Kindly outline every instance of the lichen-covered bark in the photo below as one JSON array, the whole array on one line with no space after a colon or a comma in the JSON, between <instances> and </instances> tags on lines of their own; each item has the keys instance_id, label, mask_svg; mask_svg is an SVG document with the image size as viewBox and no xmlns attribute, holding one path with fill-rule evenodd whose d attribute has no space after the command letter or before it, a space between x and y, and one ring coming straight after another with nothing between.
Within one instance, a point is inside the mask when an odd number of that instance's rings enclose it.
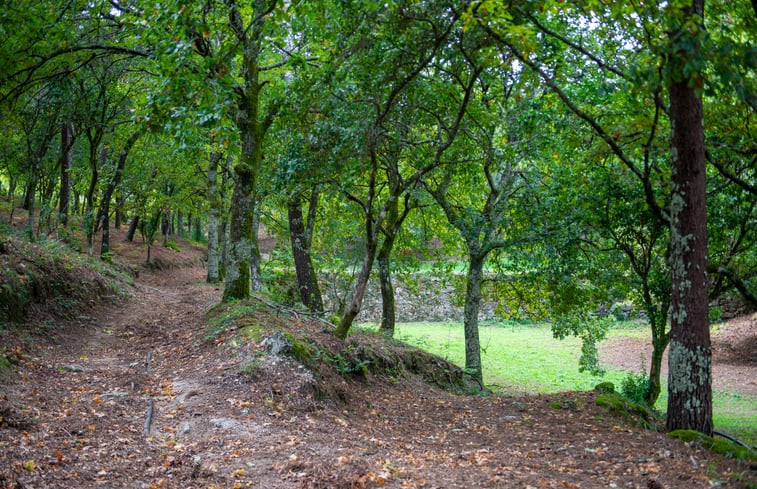
<instances>
[{"instance_id":1,"label":"lichen-covered bark","mask_svg":"<svg viewBox=\"0 0 757 489\"><path fill-rule=\"evenodd\" d=\"M250 272L253 229L254 200L249 188L251 179L249 174L238 169L237 176L232 197L231 210L229 253L229 260L227 264L223 297L224 301L236 300L249 298L251 282Z\"/></svg>"},{"instance_id":2,"label":"lichen-covered bark","mask_svg":"<svg viewBox=\"0 0 757 489\"><path fill-rule=\"evenodd\" d=\"M697 50L678 48L676 43L681 42L681 36L696 47L696 38L692 38L684 22L698 22L703 15L703 0L695 0L680 21L680 30L671 33L671 46L676 53L672 62L674 77L669 89L672 134L671 151L672 166L670 218L671 222L671 335L669 363L667 426L669 430L690 429L712 435L711 350L708 309L706 185L705 150L701 93L702 79L685 75L687 69L698 55Z\"/></svg>"}]
</instances>

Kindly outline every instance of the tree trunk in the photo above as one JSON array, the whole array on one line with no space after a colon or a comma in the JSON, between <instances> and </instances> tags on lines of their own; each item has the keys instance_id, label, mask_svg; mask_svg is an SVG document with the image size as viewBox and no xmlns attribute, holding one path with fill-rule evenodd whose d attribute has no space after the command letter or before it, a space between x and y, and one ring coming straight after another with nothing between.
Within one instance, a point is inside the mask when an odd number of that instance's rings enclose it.
<instances>
[{"instance_id":1,"label":"tree trunk","mask_svg":"<svg viewBox=\"0 0 757 489\"><path fill-rule=\"evenodd\" d=\"M376 254L377 249L376 240L369 237L366 246L366 251L361 269L359 273L348 304L337 328L335 332L336 336L343 339L346 338L354 320L360 311L365 292Z\"/></svg>"},{"instance_id":2,"label":"tree trunk","mask_svg":"<svg viewBox=\"0 0 757 489\"><path fill-rule=\"evenodd\" d=\"M382 318L380 328L381 333L387 338L392 338L394 334L396 318L395 301L395 296L391 276L391 253L394 241L394 236L390 240L387 236L382 244L377 256L378 265L379 271L380 287L382 299Z\"/></svg>"},{"instance_id":3,"label":"tree trunk","mask_svg":"<svg viewBox=\"0 0 757 489\"><path fill-rule=\"evenodd\" d=\"M257 182L263 155L262 150L264 137L275 113L270 111L263 120L259 119L260 111L260 93L262 86L259 79L259 57L261 53L264 35L263 28L268 16L255 17L251 24L245 27L242 22L243 17L234 4L230 13L229 20L242 47L243 66L243 88L238 92L237 107L235 122L240 134L241 146L240 159L235 168L236 180L231 206L231 223L229 260L223 297L225 301L249 298L252 275L250 267L255 265L252 261L252 256L258 248L257 243L257 236L254 232ZM267 5L263 0L256 0L251 3L255 13L263 12ZM254 272L259 278L259 268Z\"/></svg>"},{"instance_id":4,"label":"tree trunk","mask_svg":"<svg viewBox=\"0 0 757 489\"><path fill-rule=\"evenodd\" d=\"M219 216L220 222L218 230L218 238L220 250L219 265L219 279L224 281L226 274L226 266L229 260L229 247L230 237L229 218L226 205L227 197L226 199L229 176L231 175L233 160L233 155L228 155L222 168L221 183L219 190L219 209L221 212Z\"/></svg>"},{"instance_id":5,"label":"tree trunk","mask_svg":"<svg viewBox=\"0 0 757 489\"><path fill-rule=\"evenodd\" d=\"M667 426L668 430L689 429L712 435L711 344L710 340L708 306L706 184L705 151L701 91L703 82L697 74L693 79L685 75L686 69L698 57L696 37L692 39L683 21L699 21L697 17L703 16L703 0L696 0L686 11L679 30L671 34L671 44L675 53L672 62L674 75L669 90L672 135L671 196L670 214L671 228L671 337L669 359ZM695 49L679 48L675 43L687 41L693 43Z\"/></svg>"},{"instance_id":6,"label":"tree trunk","mask_svg":"<svg viewBox=\"0 0 757 489\"><path fill-rule=\"evenodd\" d=\"M10 204L9 220L8 221L9 226L13 226L13 218L16 206L15 192L17 181L15 178L11 177L9 183L9 191L8 196Z\"/></svg>"},{"instance_id":7,"label":"tree trunk","mask_svg":"<svg viewBox=\"0 0 757 489\"><path fill-rule=\"evenodd\" d=\"M167 243L167 237L169 232L170 226L169 222L170 214L169 210L162 215L161 224L160 228L164 247Z\"/></svg>"},{"instance_id":8,"label":"tree trunk","mask_svg":"<svg viewBox=\"0 0 757 489\"><path fill-rule=\"evenodd\" d=\"M35 159L33 164L29 182L27 187L24 205L26 210L28 211L28 221L29 239L33 241L35 237L35 231L36 227L35 220L35 200L36 186L39 170L39 162Z\"/></svg>"},{"instance_id":9,"label":"tree trunk","mask_svg":"<svg viewBox=\"0 0 757 489\"><path fill-rule=\"evenodd\" d=\"M125 240L125 241L130 242L132 242L137 228L139 223L140 217L139 215L134 215L131 222L126 235Z\"/></svg>"},{"instance_id":10,"label":"tree trunk","mask_svg":"<svg viewBox=\"0 0 757 489\"><path fill-rule=\"evenodd\" d=\"M323 303L310 253L310 238L306 230L302 209L301 199L299 193L292 193L288 201L288 219L290 234L290 239L300 298L304 305L313 312L323 313Z\"/></svg>"},{"instance_id":11,"label":"tree trunk","mask_svg":"<svg viewBox=\"0 0 757 489\"><path fill-rule=\"evenodd\" d=\"M176 220L176 224L178 232L177 233L180 238L184 238L184 224L183 213L180 211L177 212Z\"/></svg>"},{"instance_id":12,"label":"tree trunk","mask_svg":"<svg viewBox=\"0 0 757 489\"><path fill-rule=\"evenodd\" d=\"M478 319L481 297L481 289L483 278L483 267L486 257L470 251L467 278L466 293L464 307L465 364L465 369L467 373L475 378L483 384L482 368L480 350L480 345L478 323Z\"/></svg>"},{"instance_id":13,"label":"tree trunk","mask_svg":"<svg viewBox=\"0 0 757 489\"><path fill-rule=\"evenodd\" d=\"M259 234L260 218L260 207L261 203L258 199L254 199L253 226L253 239L251 243L250 266L250 286L253 291L260 291L262 288L262 281L261 268L262 260L260 251L258 238Z\"/></svg>"},{"instance_id":14,"label":"tree trunk","mask_svg":"<svg viewBox=\"0 0 757 489\"><path fill-rule=\"evenodd\" d=\"M392 338L394 334L396 318L395 299L394 289L391 279L391 257L396 238L404 221L410 212L410 206L406 200L402 214L399 210L399 196L401 190L398 182L390 175L392 194L397 197L389 203L383 228L384 234L384 240L378 252L377 258L379 269L380 286L382 297L382 319L380 330L386 338Z\"/></svg>"},{"instance_id":15,"label":"tree trunk","mask_svg":"<svg viewBox=\"0 0 757 489\"><path fill-rule=\"evenodd\" d=\"M240 167L236 168L237 176L232 197L231 212L229 256L224 288L223 300L228 301L249 298L251 281L250 272L253 234L254 206L254 193L250 190L253 178L251 174Z\"/></svg>"},{"instance_id":16,"label":"tree trunk","mask_svg":"<svg viewBox=\"0 0 757 489\"><path fill-rule=\"evenodd\" d=\"M218 235L219 217L221 210L220 208L221 204L218 194L217 176L218 164L222 156L218 151L211 154L207 173L208 193L208 198L210 205L210 212L208 228L208 261L206 282L211 283L218 283L220 279L219 270Z\"/></svg>"},{"instance_id":17,"label":"tree trunk","mask_svg":"<svg viewBox=\"0 0 757 489\"><path fill-rule=\"evenodd\" d=\"M73 133L73 127L71 123L63 123L61 130L61 172L60 183L59 206L59 219L61 224L66 227L68 223L68 218L70 201L71 187L72 153Z\"/></svg>"},{"instance_id":18,"label":"tree trunk","mask_svg":"<svg viewBox=\"0 0 757 489\"><path fill-rule=\"evenodd\" d=\"M33 195L36 191L36 177L31 177L31 175L25 188L24 199L23 198L22 208L28 211L32 205Z\"/></svg>"},{"instance_id":19,"label":"tree trunk","mask_svg":"<svg viewBox=\"0 0 757 489\"><path fill-rule=\"evenodd\" d=\"M124 220L126 220L125 215L123 211L123 207L125 202L125 197L120 193L116 198L116 206L114 228L119 230Z\"/></svg>"},{"instance_id":20,"label":"tree trunk","mask_svg":"<svg viewBox=\"0 0 757 489\"><path fill-rule=\"evenodd\" d=\"M669 336L665 335L662 337L652 337L653 348L649 373L649 389L645 397L645 401L651 408L656 403L661 392L661 369L664 352L669 342Z\"/></svg>"},{"instance_id":21,"label":"tree trunk","mask_svg":"<svg viewBox=\"0 0 757 489\"><path fill-rule=\"evenodd\" d=\"M224 215L218 230L221 253L220 252L219 267L219 279L223 280L225 279L227 266L229 259L229 254L230 232L229 220L227 216Z\"/></svg>"},{"instance_id":22,"label":"tree trunk","mask_svg":"<svg viewBox=\"0 0 757 489\"><path fill-rule=\"evenodd\" d=\"M93 253L93 243L95 230L98 224L95 214L94 207L95 192L99 178L98 165L98 159L92 155L92 148L91 150L90 160L91 172L91 178L86 197L86 207L84 221L87 246L87 253L91 256ZM101 146L99 153L99 166L102 167L105 165L107 158L107 147Z\"/></svg>"},{"instance_id":23,"label":"tree trunk","mask_svg":"<svg viewBox=\"0 0 757 489\"><path fill-rule=\"evenodd\" d=\"M103 193L100 207L96 221L96 225L102 220L102 239L100 253L101 258L107 257L109 252L109 236L110 202L114 193L122 178L123 172L128 155L136 141L142 135L141 131L135 131L129 138L122 149L117 162L116 170L114 174Z\"/></svg>"}]
</instances>

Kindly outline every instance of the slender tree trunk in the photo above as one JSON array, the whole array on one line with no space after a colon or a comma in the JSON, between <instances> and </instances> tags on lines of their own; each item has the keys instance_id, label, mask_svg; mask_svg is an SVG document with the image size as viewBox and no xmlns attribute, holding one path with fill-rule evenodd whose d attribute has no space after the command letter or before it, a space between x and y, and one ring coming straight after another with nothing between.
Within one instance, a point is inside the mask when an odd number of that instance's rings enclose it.
<instances>
[{"instance_id":1,"label":"slender tree trunk","mask_svg":"<svg viewBox=\"0 0 757 489\"><path fill-rule=\"evenodd\" d=\"M9 201L10 201L15 204L15 192L17 184L17 179L12 176L10 177L9 178L9 184L8 197Z\"/></svg>"},{"instance_id":2,"label":"slender tree trunk","mask_svg":"<svg viewBox=\"0 0 757 489\"><path fill-rule=\"evenodd\" d=\"M124 215L123 208L125 202L125 198L120 192L116 199L116 206L114 226L115 229L120 229L122 222L126 220Z\"/></svg>"},{"instance_id":3,"label":"slender tree trunk","mask_svg":"<svg viewBox=\"0 0 757 489\"><path fill-rule=\"evenodd\" d=\"M221 183L219 190L219 208L221 212L219 216L220 220L220 224L218 230L218 240L220 244L219 273L219 278L224 281L226 274L226 267L229 260L229 249L230 235L229 218L227 210L227 195L228 181L232 171L233 159L233 155L228 155L222 168Z\"/></svg>"},{"instance_id":4,"label":"slender tree trunk","mask_svg":"<svg viewBox=\"0 0 757 489\"><path fill-rule=\"evenodd\" d=\"M377 259L379 271L380 287L382 299L382 318L380 328L381 333L388 338L392 338L394 335L396 319L395 300L394 290L391 278L391 254L394 242L394 236L390 238L386 237L377 255Z\"/></svg>"},{"instance_id":5,"label":"slender tree trunk","mask_svg":"<svg viewBox=\"0 0 757 489\"><path fill-rule=\"evenodd\" d=\"M162 216L161 220L161 224L160 226L163 243L164 247L167 243L167 236L169 232L169 221L170 211L166 211Z\"/></svg>"},{"instance_id":6,"label":"slender tree trunk","mask_svg":"<svg viewBox=\"0 0 757 489\"><path fill-rule=\"evenodd\" d=\"M13 218L16 206L15 192L17 183L17 180L11 176L9 183L9 191L8 196L10 204L10 208L9 219L8 223L11 227L13 224Z\"/></svg>"},{"instance_id":7,"label":"slender tree trunk","mask_svg":"<svg viewBox=\"0 0 757 489\"><path fill-rule=\"evenodd\" d=\"M131 222L126 235L125 241L132 242L140 220L140 215L134 215Z\"/></svg>"},{"instance_id":8,"label":"slender tree trunk","mask_svg":"<svg viewBox=\"0 0 757 489\"><path fill-rule=\"evenodd\" d=\"M230 229L228 216L224 215L219 230L219 238L221 251L219 263L219 277L221 280L225 280L227 267L229 260Z\"/></svg>"},{"instance_id":9,"label":"slender tree trunk","mask_svg":"<svg viewBox=\"0 0 757 489\"><path fill-rule=\"evenodd\" d=\"M250 266L250 273L251 289L254 291L260 291L262 288L262 280L261 269L262 259L259 247L260 208L261 203L259 199L254 199L253 226L253 234L254 238L251 243Z\"/></svg>"},{"instance_id":10,"label":"slender tree trunk","mask_svg":"<svg viewBox=\"0 0 757 489\"><path fill-rule=\"evenodd\" d=\"M379 269L380 288L382 296L382 320L380 329L386 338L392 338L394 334L396 318L395 299L395 293L391 278L391 257L396 238L404 221L410 212L410 207L406 200L403 212L399 213L399 200L400 188L398 182L394 181L392 185L392 193L397 197L389 203L384 224L384 240L378 252L377 258Z\"/></svg>"},{"instance_id":11,"label":"slender tree trunk","mask_svg":"<svg viewBox=\"0 0 757 489\"><path fill-rule=\"evenodd\" d=\"M35 201L36 187L39 169L39 163L36 159L33 165L29 183L28 182L24 205L28 213L28 219L29 239L34 241L36 227L35 220Z\"/></svg>"},{"instance_id":12,"label":"slender tree trunk","mask_svg":"<svg viewBox=\"0 0 757 489\"><path fill-rule=\"evenodd\" d=\"M290 240L294 261L299 293L302 303L310 310L317 313L323 313L323 303L310 253L310 238L307 234L303 215L301 199L299 193L292 193L288 201L288 219L290 234Z\"/></svg>"},{"instance_id":13,"label":"slender tree trunk","mask_svg":"<svg viewBox=\"0 0 757 489\"><path fill-rule=\"evenodd\" d=\"M661 371L663 356L669 342L669 337L667 334L660 337L656 336L652 338L653 347L649 375L649 389L645 398L645 402L650 406L654 406L658 399L661 392Z\"/></svg>"},{"instance_id":14,"label":"slender tree trunk","mask_svg":"<svg viewBox=\"0 0 757 489\"><path fill-rule=\"evenodd\" d=\"M345 339L354 321L355 317L359 314L367 285L376 255L377 249L377 244L375 238L369 238L366 244L366 251L364 257L362 266L351 294L350 300L342 316L335 332L335 336Z\"/></svg>"},{"instance_id":15,"label":"slender tree trunk","mask_svg":"<svg viewBox=\"0 0 757 489\"><path fill-rule=\"evenodd\" d=\"M184 224L183 213L179 210L176 217L177 235L182 238L185 236L184 231Z\"/></svg>"},{"instance_id":16,"label":"slender tree trunk","mask_svg":"<svg viewBox=\"0 0 757 489\"><path fill-rule=\"evenodd\" d=\"M33 196L36 191L36 177L30 177L25 188L24 199L23 198L22 208L28 211L33 204Z\"/></svg>"},{"instance_id":17,"label":"slender tree trunk","mask_svg":"<svg viewBox=\"0 0 757 489\"><path fill-rule=\"evenodd\" d=\"M61 130L61 172L60 183L59 206L59 219L61 224L66 227L68 223L68 218L70 201L71 187L72 153L73 129L72 124L67 122L62 125Z\"/></svg>"},{"instance_id":18,"label":"slender tree trunk","mask_svg":"<svg viewBox=\"0 0 757 489\"><path fill-rule=\"evenodd\" d=\"M86 197L86 204L85 217L84 221L86 230L87 253L91 256L93 253L93 248L94 234L98 223L96 219L94 208L95 190L96 190L99 177L98 174L98 159L90 154L91 178ZM99 167L104 167L107 159L107 147L101 146L99 153Z\"/></svg>"},{"instance_id":19,"label":"slender tree trunk","mask_svg":"<svg viewBox=\"0 0 757 489\"><path fill-rule=\"evenodd\" d=\"M672 61L675 74L669 90L672 137L672 165L670 218L671 222L671 337L669 359L667 426L669 430L690 429L711 435L713 430L712 414L711 363L712 354L709 329L707 259L706 173L702 102L701 98L702 78L685 76L685 68L698 58L697 40L692 38L683 24L684 20L698 22L697 17L703 17L703 0L695 0L687 11L679 30L671 34L671 43L675 53ZM677 47L679 36L694 43L694 49Z\"/></svg>"},{"instance_id":20,"label":"slender tree trunk","mask_svg":"<svg viewBox=\"0 0 757 489\"><path fill-rule=\"evenodd\" d=\"M109 229L110 207L110 202L114 193L122 178L123 172L128 155L136 141L142 135L141 131L135 131L129 138L122 149L117 162L116 171L105 189L102 196L100 208L96 220L96 225L102 220L102 237L100 253L101 258L108 256L110 239Z\"/></svg>"},{"instance_id":21,"label":"slender tree trunk","mask_svg":"<svg viewBox=\"0 0 757 489\"><path fill-rule=\"evenodd\" d=\"M474 252L470 252L467 278L466 293L464 307L465 371L482 383L483 383L482 367L480 349L478 319L481 297L481 289L483 278L483 267L485 260L485 256Z\"/></svg>"},{"instance_id":22,"label":"slender tree trunk","mask_svg":"<svg viewBox=\"0 0 757 489\"><path fill-rule=\"evenodd\" d=\"M218 194L217 176L218 164L222 156L222 153L214 152L210 157L207 175L208 191L208 198L210 205L210 212L208 228L208 260L207 275L206 279L208 283L218 283L220 279L219 268L218 232L220 209L221 203Z\"/></svg>"}]
</instances>

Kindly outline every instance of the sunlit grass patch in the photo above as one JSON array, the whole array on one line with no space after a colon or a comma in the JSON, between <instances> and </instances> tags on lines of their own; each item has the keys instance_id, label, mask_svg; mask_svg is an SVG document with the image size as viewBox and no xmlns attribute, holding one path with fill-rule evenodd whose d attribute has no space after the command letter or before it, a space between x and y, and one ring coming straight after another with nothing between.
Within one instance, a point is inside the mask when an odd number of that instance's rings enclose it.
<instances>
[{"instance_id":1,"label":"sunlit grass patch","mask_svg":"<svg viewBox=\"0 0 757 489\"><path fill-rule=\"evenodd\" d=\"M581 345L580 340L573 338L562 340L555 339L548 324L500 323L481 323L480 338L485 382L489 388L504 394L545 394L571 390L590 390L601 381L611 381L618 389L628 372L620 369L609 369L602 378L577 371ZM464 365L464 339L462 322L415 322L397 324L395 338L433 353L459 365ZM753 446L757 443L757 396L715 389L713 394L714 418L715 428L736 437ZM629 337L639 339L649 339L649 331L645 324L637 321L622 322L610 331L609 338ZM667 379L663 378L662 394L654 407L664 413L667 403ZM377 325L367 324L360 326L369 329L377 329Z\"/></svg>"}]
</instances>

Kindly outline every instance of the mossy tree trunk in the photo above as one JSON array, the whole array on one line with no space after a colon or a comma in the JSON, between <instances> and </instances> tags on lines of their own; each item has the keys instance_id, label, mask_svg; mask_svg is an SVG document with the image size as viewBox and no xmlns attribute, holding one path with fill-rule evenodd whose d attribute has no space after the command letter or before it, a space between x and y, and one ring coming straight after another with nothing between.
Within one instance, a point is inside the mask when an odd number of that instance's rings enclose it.
<instances>
[{"instance_id":1,"label":"mossy tree trunk","mask_svg":"<svg viewBox=\"0 0 757 489\"><path fill-rule=\"evenodd\" d=\"M251 181L252 175L243 168L238 166L235 170L236 174L234 190L232 196L230 230L229 261L227 265L223 297L224 301L243 299L249 298L251 280L250 273L253 227L254 200L249 190L252 185Z\"/></svg>"},{"instance_id":2,"label":"mossy tree trunk","mask_svg":"<svg viewBox=\"0 0 757 489\"><path fill-rule=\"evenodd\" d=\"M705 152L701 90L704 82L699 74L690 75L698 59L699 37L691 32L690 25L697 25L699 33L703 31L704 0L694 0L676 17L677 27L670 34L672 77L669 88L670 114L672 131L671 152L671 204L670 208L671 232L671 337L669 359L667 426L668 430L689 429L712 435L713 427L712 414L711 362L712 353L710 340L708 306L706 184Z\"/></svg>"},{"instance_id":3,"label":"mossy tree trunk","mask_svg":"<svg viewBox=\"0 0 757 489\"><path fill-rule=\"evenodd\" d=\"M486 254L475 248L469 251L469 257L464 308L465 366L466 372L483 384L482 364L481 359L478 320L481 298L481 288L483 280L483 270Z\"/></svg>"},{"instance_id":4,"label":"mossy tree trunk","mask_svg":"<svg viewBox=\"0 0 757 489\"><path fill-rule=\"evenodd\" d=\"M313 266L310 251L315 214L318 198L317 190L312 190L308 213L309 218L306 224L303 213L301 196L299 192L294 192L289 196L287 207L291 246L295 267L298 289L301 301L312 312L323 313L323 302L315 270Z\"/></svg>"},{"instance_id":5,"label":"mossy tree trunk","mask_svg":"<svg viewBox=\"0 0 757 489\"><path fill-rule=\"evenodd\" d=\"M259 277L259 270L251 271L251 266L256 266L254 254L258 253L257 236L255 232L255 214L257 182L263 154L262 149L264 137L277 112L278 107L270 107L264 118L260 118L260 96L263 85L259 78L259 65L264 39L264 23L269 20L269 14L277 7L277 2L268 2L261 0L252 1L253 12L251 25L245 26L242 19L250 17L249 13L241 14L235 1L230 3L229 23L242 49L242 71L243 85L237 88L237 107L235 121L240 134L241 144L240 160L234 168L235 183L231 206L229 258L226 269L225 287L223 297L225 301L249 298L253 275Z\"/></svg>"}]
</instances>

